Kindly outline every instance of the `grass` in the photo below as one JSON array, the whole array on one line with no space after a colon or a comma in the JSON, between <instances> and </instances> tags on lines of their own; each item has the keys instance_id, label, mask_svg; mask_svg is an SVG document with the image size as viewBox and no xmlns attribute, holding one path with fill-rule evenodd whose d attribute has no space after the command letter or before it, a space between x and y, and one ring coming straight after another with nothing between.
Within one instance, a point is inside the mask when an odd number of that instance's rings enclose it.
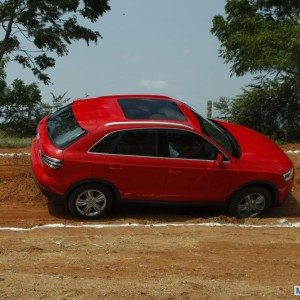
<instances>
[{"instance_id":1,"label":"grass","mask_svg":"<svg viewBox=\"0 0 300 300\"><path fill-rule=\"evenodd\" d=\"M16 136L12 136L0 131L0 148L23 148L28 147L31 145L33 138L34 137L30 137L24 138Z\"/></svg>"}]
</instances>

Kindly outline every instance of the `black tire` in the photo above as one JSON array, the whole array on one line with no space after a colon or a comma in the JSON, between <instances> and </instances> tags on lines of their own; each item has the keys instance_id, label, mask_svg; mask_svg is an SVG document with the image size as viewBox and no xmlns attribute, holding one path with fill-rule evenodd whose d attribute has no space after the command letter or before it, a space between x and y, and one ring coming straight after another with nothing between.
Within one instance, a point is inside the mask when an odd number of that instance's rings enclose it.
<instances>
[{"instance_id":1,"label":"black tire","mask_svg":"<svg viewBox=\"0 0 300 300\"><path fill-rule=\"evenodd\" d=\"M270 208L271 204L271 196L270 192L263 187L258 185L256 185L244 189L234 195L229 204L228 209L229 214L238 218L259 217L263 215Z\"/></svg>"},{"instance_id":2,"label":"black tire","mask_svg":"<svg viewBox=\"0 0 300 300\"><path fill-rule=\"evenodd\" d=\"M101 184L95 183L91 183L82 185L77 188L69 195L68 200L68 208L72 215L78 218L87 219L96 219L100 218L104 216L112 209L113 203L114 198L111 190L107 187ZM85 214L85 209L87 210Z\"/></svg>"}]
</instances>

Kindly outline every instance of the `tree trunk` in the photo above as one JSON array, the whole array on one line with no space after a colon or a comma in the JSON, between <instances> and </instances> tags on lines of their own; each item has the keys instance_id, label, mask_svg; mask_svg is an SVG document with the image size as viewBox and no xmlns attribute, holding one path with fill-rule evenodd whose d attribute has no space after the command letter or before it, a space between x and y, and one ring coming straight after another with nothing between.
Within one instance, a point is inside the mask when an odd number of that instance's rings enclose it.
<instances>
[{"instance_id":1,"label":"tree trunk","mask_svg":"<svg viewBox=\"0 0 300 300\"><path fill-rule=\"evenodd\" d=\"M15 12L18 5L18 1L14 1L13 3L13 7L12 8L11 13L7 27L5 36L3 40L2 39L2 44L0 50L0 62L2 61L7 50L6 44L10 37L12 29L13 22L15 17Z\"/></svg>"}]
</instances>

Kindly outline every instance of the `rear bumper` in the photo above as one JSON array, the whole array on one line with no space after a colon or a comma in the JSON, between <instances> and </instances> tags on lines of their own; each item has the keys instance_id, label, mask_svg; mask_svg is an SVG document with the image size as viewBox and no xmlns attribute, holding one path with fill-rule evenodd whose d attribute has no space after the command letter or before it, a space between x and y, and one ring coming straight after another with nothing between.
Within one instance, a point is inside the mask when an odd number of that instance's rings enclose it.
<instances>
[{"instance_id":1,"label":"rear bumper","mask_svg":"<svg viewBox=\"0 0 300 300\"><path fill-rule=\"evenodd\" d=\"M50 199L60 200L64 200L65 198L64 196L51 191L46 188L39 182L34 173L35 172L32 172L32 176L34 180L37 187L39 188L43 195Z\"/></svg>"},{"instance_id":2,"label":"rear bumper","mask_svg":"<svg viewBox=\"0 0 300 300\"><path fill-rule=\"evenodd\" d=\"M35 140L34 139L31 149L31 164L32 176L36 184L41 191L47 198L54 199L64 200L64 195L61 194L55 190L55 185L51 182L53 181L53 177L47 175L43 170L39 156L38 151L37 141Z\"/></svg>"}]
</instances>

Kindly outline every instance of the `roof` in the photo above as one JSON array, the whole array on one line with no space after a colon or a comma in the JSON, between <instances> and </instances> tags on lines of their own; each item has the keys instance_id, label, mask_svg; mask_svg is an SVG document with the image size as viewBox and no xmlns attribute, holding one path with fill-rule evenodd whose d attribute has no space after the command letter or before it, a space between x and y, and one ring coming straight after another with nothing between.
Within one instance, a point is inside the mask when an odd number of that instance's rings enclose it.
<instances>
[{"instance_id":1,"label":"roof","mask_svg":"<svg viewBox=\"0 0 300 300\"><path fill-rule=\"evenodd\" d=\"M176 127L176 123L181 129L183 126L195 129L199 129L199 124L195 119L188 106L179 101L166 96L158 95L113 95L111 96L104 96L92 98L75 100L72 104L74 115L81 126L88 131L91 131L100 126L104 127L112 123L115 125L119 124L123 126L126 124L130 125L134 125L138 124L143 125L147 124L155 126L155 125ZM172 120L164 118L155 120L139 119L127 119L118 101L119 99L145 100L149 99L154 100L162 100L169 101L176 104L185 117L185 120Z\"/></svg>"}]
</instances>

